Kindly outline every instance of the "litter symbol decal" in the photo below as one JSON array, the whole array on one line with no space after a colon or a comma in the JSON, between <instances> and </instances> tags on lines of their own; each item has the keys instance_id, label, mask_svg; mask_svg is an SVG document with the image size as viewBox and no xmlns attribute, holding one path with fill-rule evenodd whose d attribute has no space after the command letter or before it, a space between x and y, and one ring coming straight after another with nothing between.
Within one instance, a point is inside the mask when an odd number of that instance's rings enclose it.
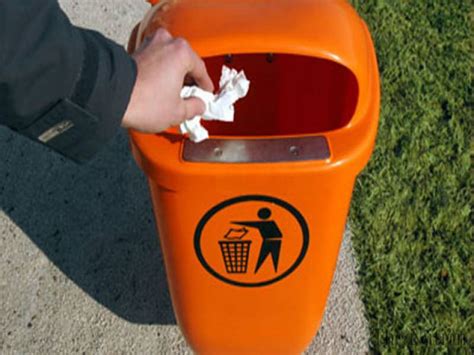
<instances>
[{"instance_id":1,"label":"litter symbol decal","mask_svg":"<svg viewBox=\"0 0 474 355\"><path fill-rule=\"evenodd\" d=\"M246 273L247 269L249 254L250 246L252 242L248 240L241 241L241 238L247 234L248 230L244 228L240 230L233 229L231 228L225 236L226 240L219 241L220 246L221 250L227 273ZM236 233L242 232L239 237Z\"/></svg>"},{"instance_id":2,"label":"litter symbol decal","mask_svg":"<svg viewBox=\"0 0 474 355\"><path fill-rule=\"evenodd\" d=\"M289 275L300 265L304 258L309 244L309 231L305 219L297 209L285 201L270 196L254 195L248 195L235 198L225 201L215 206L204 215L197 226L194 238L194 243L197 257L205 269L211 274L220 280L233 285L247 287L265 286L281 280Z\"/></svg>"}]
</instances>

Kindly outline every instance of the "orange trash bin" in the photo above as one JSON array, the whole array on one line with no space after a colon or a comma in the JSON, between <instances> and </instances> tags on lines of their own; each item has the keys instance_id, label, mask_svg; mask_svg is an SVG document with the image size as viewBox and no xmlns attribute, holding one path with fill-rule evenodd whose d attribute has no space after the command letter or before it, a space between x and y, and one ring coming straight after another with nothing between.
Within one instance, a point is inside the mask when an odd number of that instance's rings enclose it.
<instances>
[{"instance_id":1,"label":"orange trash bin","mask_svg":"<svg viewBox=\"0 0 474 355\"><path fill-rule=\"evenodd\" d=\"M179 0L167 6L156 4L132 36L131 47L139 45L144 36L164 25L175 36L184 36L205 61L212 78L217 85L222 65L244 70L251 83L248 96L237 103L234 123L204 122L211 138L201 143L193 143L174 128L157 135L129 131L133 155L148 178L173 305L179 326L192 349L199 354L297 354L305 350L318 330L324 311L347 217L355 178L366 164L372 152L377 130L380 97L377 64L373 44L366 26L347 1L249 0L233 1L211 0Z\"/></svg>"}]
</instances>

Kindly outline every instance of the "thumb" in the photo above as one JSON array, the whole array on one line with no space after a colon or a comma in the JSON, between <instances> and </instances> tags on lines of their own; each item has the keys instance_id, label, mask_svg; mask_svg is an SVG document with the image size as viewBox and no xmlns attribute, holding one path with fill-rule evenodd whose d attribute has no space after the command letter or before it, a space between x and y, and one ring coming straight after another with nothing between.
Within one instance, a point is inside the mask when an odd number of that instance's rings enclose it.
<instances>
[{"instance_id":1,"label":"thumb","mask_svg":"<svg viewBox=\"0 0 474 355\"><path fill-rule=\"evenodd\" d=\"M204 101L198 98L194 97L191 97L186 99L182 100L182 103L183 107L182 111L184 114L183 118L182 116L181 118L181 122L185 120L192 119L193 117L203 115L206 109L206 105Z\"/></svg>"}]
</instances>

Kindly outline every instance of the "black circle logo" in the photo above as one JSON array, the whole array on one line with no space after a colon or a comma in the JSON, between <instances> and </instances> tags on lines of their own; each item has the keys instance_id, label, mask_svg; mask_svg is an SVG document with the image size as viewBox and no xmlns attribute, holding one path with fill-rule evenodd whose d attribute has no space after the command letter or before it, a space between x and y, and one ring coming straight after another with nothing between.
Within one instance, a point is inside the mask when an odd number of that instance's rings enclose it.
<instances>
[{"instance_id":1,"label":"black circle logo","mask_svg":"<svg viewBox=\"0 0 474 355\"><path fill-rule=\"evenodd\" d=\"M202 218L197 226L194 237L194 245L197 257L205 269L212 275L222 281L236 286L247 287L256 287L269 285L281 280L291 274L302 262L306 254L309 243L309 231L306 221L300 212L289 203L277 198L263 195L246 195L224 201L210 209Z\"/></svg>"}]
</instances>

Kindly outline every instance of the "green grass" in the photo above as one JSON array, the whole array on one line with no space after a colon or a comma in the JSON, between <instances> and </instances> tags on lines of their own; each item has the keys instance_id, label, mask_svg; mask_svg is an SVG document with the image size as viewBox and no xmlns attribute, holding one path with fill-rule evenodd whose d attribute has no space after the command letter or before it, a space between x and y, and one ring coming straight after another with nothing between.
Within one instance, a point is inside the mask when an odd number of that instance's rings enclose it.
<instances>
[{"instance_id":1,"label":"green grass","mask_svg":"<svg viewBox=\"0 0 474 355\"><path fill-rule=\"evenodd\" d=\"M469 353L473 346L472 284L473 278L472 247L474 243L471 208L471 170L470 147L472 119L472 68L471 39L473 35L471 20L472 13L471 2L467 0L448 1L434 0L352 0L353 4L369 26L376 45L382 82L382 106L377 144L371 161L358 180L354 194L350 219L354 237L354 246L359 264L359 277L371 334L371 347L373 352L400 354L409 353Z\"/></svg>"}]
</instances>

